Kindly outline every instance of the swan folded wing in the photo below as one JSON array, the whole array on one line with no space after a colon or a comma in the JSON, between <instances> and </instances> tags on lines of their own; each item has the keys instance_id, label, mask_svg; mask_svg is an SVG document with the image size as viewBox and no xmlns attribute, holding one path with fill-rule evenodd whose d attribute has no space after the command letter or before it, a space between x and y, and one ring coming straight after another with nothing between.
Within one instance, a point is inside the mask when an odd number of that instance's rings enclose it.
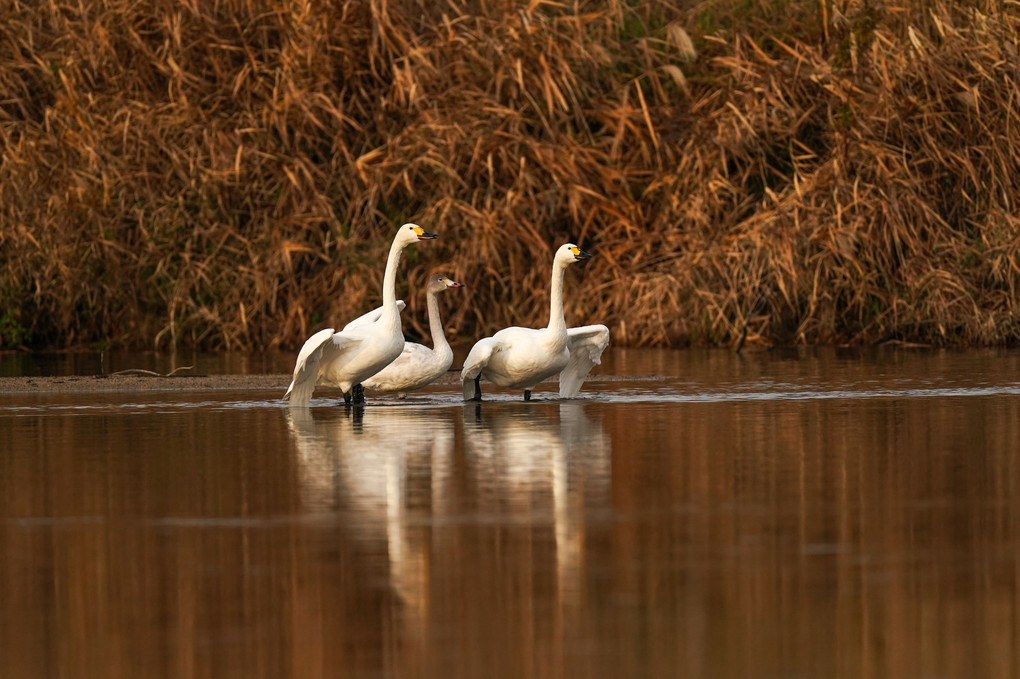
<instances>
[{"instance_id":1,"label":"swan folded wing","mask_svg":"<svg viewBox=\"0 0 1020 679\"><path fill-rule=\"evenodd\" d=\"M292 382L283 398L289 398L291 406L306 406L310 400L312 393L322 374L343 352L360 343L360 339L354 339L335 332L331 328L319 331L307 340L300 351L295 367Z\"/></svg>"},{"instance_id":2,"label":"swan folded wing","mask_svg":"<svg viewBox=\"0 0 1020 679\"><path fill-rule=\"evenodd\" d=\"M495 338L489 337L480 340L473 346L465 360L461 373L463 392L465 400L473 399L475 393L473 381L482 371L488 363L496 344Z\"/></svg>"},{"instance_id":3,"label":"swan folded wing","mask_svg":"<svg viewBox=\"0 0 1020 679\"><path fill-rule=\"evenodd\" d=\"M355 328L376 322L382 316L382 307L378 307L350 321L340 332L343 333ZM407 305L401 300L397 300L396 305L399 312L403 311Z\"/></svg>"},{"instance_id":4,"label":"swan folded wing","mask_svg":"<svg viewBox=\"0 0 1020 679\"><path fill-rule=\"evenodd\" d=\"M609 329L603 325L590 325L574 328L567 328L569 359L567 366L561 371L559 378L559 394L561 398L571 398L577 395L583 383L594 366L600 364L601 355L609 343Z\"/></svg>"},{"instance_id":5,"label":"swan folded wing","mask_svg":"<svg viewBox=\"0 0 1020 679\"><path fill-rule=\"evenodd\" d=\"M421 344L406 342L401 354L393 363L402 366L408 366L423 374L439 376L447 371L452 363L452 351L447 355L441 355L435 350Z\"/></svg>"},{"instance_id":6,"label":"swan folded wing","mask_svg":"<svg viewBox=\"0 0 1020 679\"><path fill-rule=\"evenodd\" d=\"M400 355L392 362L376 374L361 383L367 389L383 391L402 391L423 386L434 380L448 369L450 365L440 366L432 350L421 344L406 342Z\"/></svg>"}]
</instances>

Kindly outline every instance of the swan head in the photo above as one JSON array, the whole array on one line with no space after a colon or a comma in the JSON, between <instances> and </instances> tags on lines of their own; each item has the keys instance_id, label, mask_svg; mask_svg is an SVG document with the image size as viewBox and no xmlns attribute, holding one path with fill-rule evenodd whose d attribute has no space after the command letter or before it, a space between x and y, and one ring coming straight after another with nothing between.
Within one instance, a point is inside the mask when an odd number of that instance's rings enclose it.
<instances>
[{"instance_id":1,"label":"swan head","mask_svg":"<svg viewBox=\"0 0 1020 679\"><path fill-rule=\"evenodd\" d=\"M395 240L403 245L407 245L422 240L429 240L437 238L437 235L429 232L417 225L412 223L406 223L399 228Z\"/></svg>"},{"instance_id":2,"label":"swan head","mask_svg":"<svg viewBox=\"0 0 1020 679\"><path fill-rule=\"evenodd\" d=\"M582 250L576 244L568 243L561 246L557 251L555 258L555 262L563 265L572 264L592 257L593 256Z\"/></svg>"},{"instance_id":3,"label":"swan head","mask_svg":"<svg viewBox=\"0 0 1020 679\"><path fill-rule=\"evenodd\" d=\"M462 283L457 282L442 274L437 273L430 277L427 284L426 292L433 294L444 291L450 288L455 288L464 287Z\"/></svg>"}]
</instances>

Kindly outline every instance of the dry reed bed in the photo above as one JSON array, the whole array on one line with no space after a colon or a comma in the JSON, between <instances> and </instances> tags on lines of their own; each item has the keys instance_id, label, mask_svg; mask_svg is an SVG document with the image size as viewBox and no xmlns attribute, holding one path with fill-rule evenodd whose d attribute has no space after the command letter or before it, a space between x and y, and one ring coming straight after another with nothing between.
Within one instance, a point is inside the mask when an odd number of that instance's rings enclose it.
<instances>
[{"instance_id":1,"label":"dry reed bed","mask_svg":"<svg viewBox=\"0 0 1020 679\"><path fill-rule=\"evenodd\" d=\"M732 343L741 336L773 342L869 342L896 340L960 344L1016 343L1020 236L1020 65L1017 6L999 2L766 2L738 12L731 3L364 0L309 3L282 0L13 2L0 21L0 346L189 346L236 349L297 346L312 330L339 323L379 301L382 265L395 226L412 220L441 233L441 240L409 249L404 266L409 333L424 331L422 284L429 271L442 270L470 286L462 298L444 300L450 332L468 340L505 325L545 323L551 250L570 237L598 256L568 280L569 322L607 321L618 344Z\"/></svg>"}]
</instances>

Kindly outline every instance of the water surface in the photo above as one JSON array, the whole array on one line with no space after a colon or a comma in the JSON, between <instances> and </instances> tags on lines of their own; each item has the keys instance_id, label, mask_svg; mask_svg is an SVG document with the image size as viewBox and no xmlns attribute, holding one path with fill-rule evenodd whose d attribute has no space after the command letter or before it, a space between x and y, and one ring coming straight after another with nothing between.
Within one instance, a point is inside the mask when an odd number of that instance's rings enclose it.
<instances>
[{"instance_id":1,"label":"water surface","mask_svg":"<svg viewBox=\"0 0 1020 679\"><path fill-rule=\"evenodd\" d=\"M489 389L483 404L462 404L456 386L438 386L405 400L382 398L349 413L332 398L316 397L310 409L292 411L266 391L0 394L0 663L3 678L264 677L1014 677L1020 674L1020 535L1020 352L787 350L739 355L717 351L642 351L613 348L580 399L559 402L548 386L527 404L516 394Z\"/></svg>"}]
</instances>

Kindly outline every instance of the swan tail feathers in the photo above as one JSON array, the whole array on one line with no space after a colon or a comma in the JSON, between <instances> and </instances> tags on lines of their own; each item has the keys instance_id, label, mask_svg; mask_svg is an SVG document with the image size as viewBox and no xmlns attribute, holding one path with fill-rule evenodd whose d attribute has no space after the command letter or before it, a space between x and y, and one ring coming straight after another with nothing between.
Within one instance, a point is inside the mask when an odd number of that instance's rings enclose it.
<instances>
[{"instance_id":1,"label":"swan tail feathers","mask_svg":"<svg viewBox=\"0 0 1020 679\"><path fill-rule=\"evenodd\" d=\"M473 346L465 360L461 373L463 396L465 400L474 400L476 396L476 388L475 381L481 374L492 354L495 343L491 337L480 340Z\"/></svg>"},{"instance_id":2,"label":"swan tail feathers","mask_svg":"<svg viewBox=\"0 0 1020 679\"><path fill-rule=\"evenodd\" d=\"M292 383L285 398L289 398L289 405L292 407L307 407L314 389L315 383L313 379L307 379Z\"/></svg>"},{"instance_id":3,"label":"swan tail feathers","mask_svg":"<svg viewBox=\"0 0 1020 679\"><path fill-rule=\"evenodd\" d=\"M476 388L473 378L462 382L463 399L466 401L474 400Z\"/></svg>"},{"instance_id":4,"label":"swan tail feathers","mask_svg":"<svg viewBox=\"0 0 1020 679\"><path fill-rule=\"evenodd\" d=\"M603 325L593 325L568 329L568 344L570 357L567 365L559 375L559 397L564 398L574 398L579 392L581 387L595 365L600 365L602 354L609 343L609 329Z\"/></svg>"},{"instance_id":5,"label":"swan tail feathers","mask_svg":"<svg viewBox=\"0 0 1020 679\"><path fill-rule=\"evenodd\" d=\"M283 398L289 399L291 406L307 406L319 376L319 366L324 346L332 339L334 331L331 327L315 333L304 343L296 361L292 381Z\"/></svg>"}]
</instances>

